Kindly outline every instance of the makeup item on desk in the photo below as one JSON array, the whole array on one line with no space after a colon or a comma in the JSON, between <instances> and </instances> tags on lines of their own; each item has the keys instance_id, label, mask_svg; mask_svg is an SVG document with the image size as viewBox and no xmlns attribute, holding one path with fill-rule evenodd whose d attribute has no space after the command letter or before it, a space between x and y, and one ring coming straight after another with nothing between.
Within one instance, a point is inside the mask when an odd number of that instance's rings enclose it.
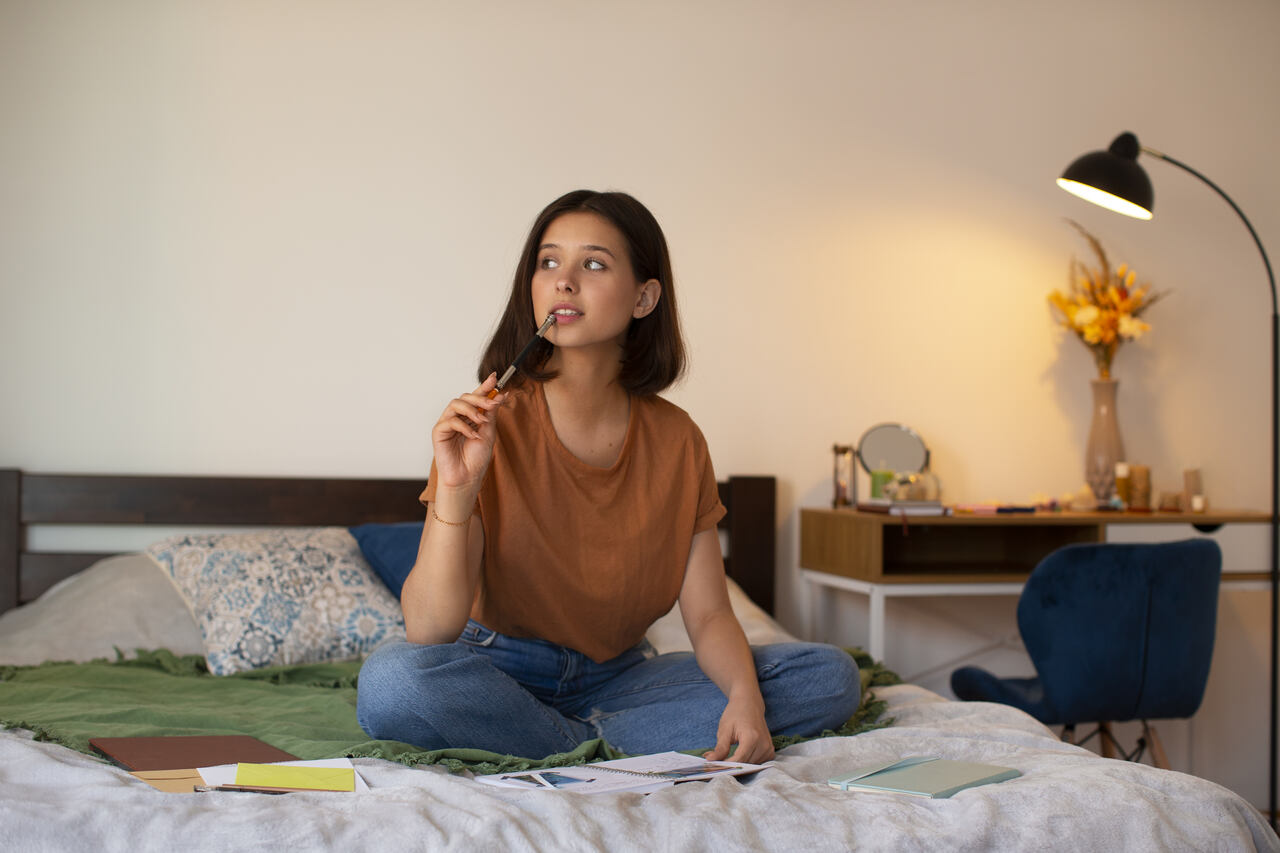
<instances>
[{"instance_id":1,"label":"makeup item on desk","mask_svg":"<svg viewBox=\"0 0 1280 853\"><path fill-rule=\"evenodd\" d=\"M851 506L854 502L854 448L850 445L834 444L833 449L834 456L833 475L833 508L838 508L844 506Z\"/></svg>"},{"instance_id":2,"label":"makeup item on desk","mask_svg":"<svg viewBox=\"0 0 1280 853\"><path fill-rule=\"evenodd\" d=\"M1088 483L1084 483L1079 491L1073 494L1066 496L1065 502L1069 509L1078 512L1088 512L1097 511L1098 503L1097 497Z\"/></svg>"},{"instance_id":3,"label":"makeup item on desk","mask_svg":"<svg viewBox=\"0 0 1280 853\"><path fill-rule=\"evenodd\" d=\"M1132 464L1130 468L1130 499L1128 503L1130 510L1144 512L1151 510L1151 490L1150 467L1143 465Z\"/></svg>"},{"instance_id":4,"label":"makeup item on desk","mask_svg":"<svg viewBox=\"0 0 1280 853\"><path fill-rule=\"evenodd\" d=\"M487 395L491 400L502 390L514 374L520 364L532 349L536 341L543 338L552 325L556 323L555 313L548 315L538 328L534 336L517 355L511 364L501 376L493 390Z\"/></svg>"},{"instance_id":5,"label":"makeup item on desk","mask_svg":"<svg viewBox=\"0 0 1280 853\"><path fill-rule=\"evenodd\" d=\"M893 498L897 495L886 493L886 489L896 478L895 472L882 467L871 471L870 476L871 480L870 487L871 498L879 498L886 497Z\"/></svg>"},{"instance_id":6,"label":"makeup item on desk","mask_svg":"<svg viewBox=\"0 0 1280 853\"><path fill-rule=\"evenodd\" d=\"M1126 506L1130 503L1131 495L1131 491L1130 468L1127 462L1122 461L1115 464L1115 487L1116 495Z\"/></svg>"},{"instance_id":7,"label":"makeup item on desk","mask_svg":"<svg viewBox=\"0 0 1280 853\"><path fill-rule=\"evenodd\" d=\"M1202 513L1207 510L1207 501L1205 497L1200 469L1189 469L1184 471L1184 506L1192 512Z\"/></svg>"},{"instance_id":8,"label":"makeup item on desk","mask_svg":"<svg viewBox=\"0 0 1280 853\"><path fill-rule=\"evenodd\" d=\"M999 511L1000 504L994 503L963 503L954 505L953 512L958 515L996 515Z\"/></svg>"},{"instance_id":9,"label":"makeup item on desk","mask_svg":"<svg viewBox=\"0 0 1280 853\"><path fill-rule=\"evenodd\" d=\"M1037 507L1033 505L1020 505L997 503L982 503L978 504L958 504L953 507L954 514L980 515L1023 514L1032 514L1037 511Z\"/></svg>"}]
</instances>

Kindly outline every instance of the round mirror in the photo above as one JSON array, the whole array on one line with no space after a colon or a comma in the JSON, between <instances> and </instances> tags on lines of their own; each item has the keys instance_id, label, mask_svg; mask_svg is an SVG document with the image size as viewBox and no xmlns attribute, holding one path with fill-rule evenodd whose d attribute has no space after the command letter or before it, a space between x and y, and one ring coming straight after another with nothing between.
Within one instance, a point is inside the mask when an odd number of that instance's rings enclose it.
<instances>
[{"instance_id":1,"label":"round mirror","mask_svg":"<svg viewBox=\"0 0 1280 853\"><path fill-rule=\"evenodd\" d=\"M886 423L873 426L860 439L857 448L857 457L865 471L889 471L899 474L923 472L929 465L929 451L924 442L914 431L900 424Z\"/></svg>"}]
</instances>

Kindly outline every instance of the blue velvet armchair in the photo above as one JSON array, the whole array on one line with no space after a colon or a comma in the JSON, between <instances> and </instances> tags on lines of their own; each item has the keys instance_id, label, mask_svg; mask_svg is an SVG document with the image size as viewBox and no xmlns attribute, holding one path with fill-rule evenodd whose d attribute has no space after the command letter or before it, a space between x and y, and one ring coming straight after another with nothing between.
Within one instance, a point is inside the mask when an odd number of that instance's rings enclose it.
<instances>
[{"instance_id":1,"label":"blue velvet armchair","mask_svg":"<svg viewBox=\"0 0 1280 853\"><path fill-rule=\"evenodd\" d=\"M1115 753L1109 723L1143 720L1143 735L1136 749L1124 758L1137 758L1148 745L1157 766L1168 766L1158 737L1148 720L1191 717L1201 704L1212 658L1222 557L1215 541L1201 538L1161 544L1088 544L1066 546L1044 558L1029 577L1018 602L1018 628L1037 674L1034 678L1000 678L978 667L964 667L953 672L950 685L959 699L999 702L1020 708L1047 725L1064 725L1064 739L1073 740L1075 725L1098 723L1105 756Z\"/></svg>"}]
</instances>

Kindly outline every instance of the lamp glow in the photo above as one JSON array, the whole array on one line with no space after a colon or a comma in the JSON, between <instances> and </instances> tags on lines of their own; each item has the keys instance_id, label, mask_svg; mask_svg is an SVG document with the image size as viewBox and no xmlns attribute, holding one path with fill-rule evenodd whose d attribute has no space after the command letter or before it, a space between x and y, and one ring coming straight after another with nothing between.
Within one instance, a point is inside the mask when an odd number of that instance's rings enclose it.
<instances>
[{"instance_id":1,"label":"lamp glow","mask_svg":"<svg viewBox=\"0 0 1280 853\"><path fill-rule=\"evenodd\" d=\"M1085 200L1126 216L1143 220L1151 220L1152 212L1134 203L1106 191L1084 183L1063 178L1058 178L1057 183L1063 189Z\"/></svg>"}]
</instances>

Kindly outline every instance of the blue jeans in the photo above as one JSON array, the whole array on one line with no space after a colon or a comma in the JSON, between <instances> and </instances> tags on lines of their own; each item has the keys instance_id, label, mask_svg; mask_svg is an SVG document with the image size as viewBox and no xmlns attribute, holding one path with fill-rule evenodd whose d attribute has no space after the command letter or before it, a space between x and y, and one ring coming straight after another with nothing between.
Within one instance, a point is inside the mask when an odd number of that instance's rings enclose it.
<instances>
[{"instance_id":1,"label":"blue jeans","mask_svg":"<svg viewBox=\"0 0 1280 853\"><path fill-rule=\"evenodd\" d=\"M690 652L657 655L647 640L607 662L597 663L579 652L537 639L508 637L470 620L458 641L440 646L394 642L378 648L362 666L358 684L358 722L372 738L406 742L428 750L468 747L532 758L569 751L584 741L599 737L626 754L713 748L726 697L703 673ZM841 725L854 713L860 701L859 669L848 654L832 646L804 642L752 647L770 732L775 735L813 735Z\"/></svg>"}]
</instances>

